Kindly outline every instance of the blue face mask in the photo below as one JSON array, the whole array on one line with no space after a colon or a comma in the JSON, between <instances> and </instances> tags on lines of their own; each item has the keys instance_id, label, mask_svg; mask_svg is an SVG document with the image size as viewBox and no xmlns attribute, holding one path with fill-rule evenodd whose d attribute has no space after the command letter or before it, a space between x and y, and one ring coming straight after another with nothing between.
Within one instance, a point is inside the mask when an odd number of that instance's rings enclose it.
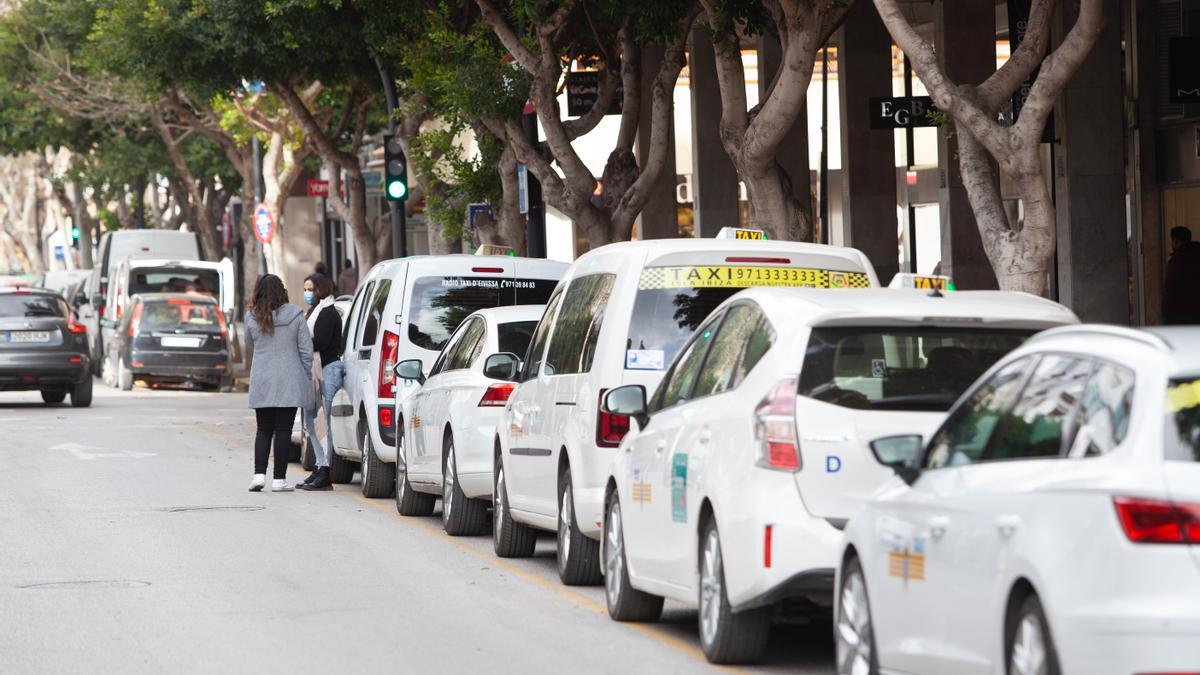
<instances>
[{"instance_id":1,"label":"blue face mask","mask_svg":"<svg viewBox=\"0 0 1200 675\"><path fill-rule=\"evenodd\" d=\"M304 291L303 295L305 303L309 305L314 305L314 291Z\"/></svg>"}]
</instances>

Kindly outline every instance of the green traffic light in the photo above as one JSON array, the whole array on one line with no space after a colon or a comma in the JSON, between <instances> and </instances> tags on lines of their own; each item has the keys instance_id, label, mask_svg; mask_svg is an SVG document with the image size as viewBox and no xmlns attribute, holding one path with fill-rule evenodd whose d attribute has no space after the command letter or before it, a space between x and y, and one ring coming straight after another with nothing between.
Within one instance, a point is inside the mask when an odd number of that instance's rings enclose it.
<instances>
[{"instance_id":1,"label":"green traffic light","mask_svg":"<svg viewBox=\"0 0 1200 675\"><path fill-rule=\"evenodd\" d=\"M80 236L80 231L78 227L73 227L72 230L72 237L77 240Z\"/></svg>"},{"instance_id":2,"label":"green traffic light","mask_svg":"<svg viewBox=\"0 0 1200 675\"><path fill-rule=\"evenodd\" d=\"M387 191L390 198L394 200L400 200L405 198L407 194L407 187L403 181L395 180L388 184Z\"/></svg>"}]
</instances>

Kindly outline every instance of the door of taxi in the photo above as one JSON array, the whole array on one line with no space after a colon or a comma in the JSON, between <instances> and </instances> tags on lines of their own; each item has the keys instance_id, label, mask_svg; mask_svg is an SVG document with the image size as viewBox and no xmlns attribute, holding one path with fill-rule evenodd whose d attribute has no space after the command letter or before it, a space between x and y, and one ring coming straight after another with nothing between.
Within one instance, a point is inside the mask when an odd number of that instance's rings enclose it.
<instances>
[{"instance_id":1,"label":"door of taxi","mask_svg":"<svg viewBox=\"0 0 1200 675\"><path fill-rule=\"evenodd\" d=\"M377 282L373 279L360 288L351 308L344 335L343 362L344 371L343 388L336 392L333 399L331 417L333 421L334 441L335 448L344 456L350 456L357 453L357 417L354 405L362 400L360 372L365 370L359 347L369 299L373 293ZM369 364L369 352L366 358Z\"/></svg>"},{"instance_id":2,"label":"door of taxi","mask_svg":"<svg viewBox=\"0 0 1200 675\"><path fill-rule=\"evenodd\" d=\"M424 433L424 445L421 457L421 471L436 474L440 473L452 392L463 385L463 381L471 378L470 366L474 358L481 352L485 332L485 320L477 317L461 325L444 352L446 356L439 374L437 386L430 389L423 404L422 422Z\"/></svg>"}]
</instances>

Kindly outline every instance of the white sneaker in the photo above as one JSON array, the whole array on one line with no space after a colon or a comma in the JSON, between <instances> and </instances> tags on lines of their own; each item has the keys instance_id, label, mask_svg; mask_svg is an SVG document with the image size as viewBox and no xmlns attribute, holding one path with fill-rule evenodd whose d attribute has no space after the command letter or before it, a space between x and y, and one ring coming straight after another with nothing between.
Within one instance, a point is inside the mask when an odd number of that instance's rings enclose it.
<instances>
[{"instance_id":1,"label":"white sneaker","mask_svg":"<svg viewBox=\"0 0 1200 675\"><path fill-rule=\"evenodd\" d=\"M259 492L265 487L265 474L255 474L249 487L249 491L254 492Z\"/></svg>"},{"instance_id":2,"label":"white sneaker","mask_svg":"<svg viewBox=\"0 0 1200 675\"><path fill-rule=\"evenodd\" d=\"M283 479L274 479L272 484L271 491L274 492L283 492L294 491L294 486L288 483Z\"/></svg>"}]
</instances>

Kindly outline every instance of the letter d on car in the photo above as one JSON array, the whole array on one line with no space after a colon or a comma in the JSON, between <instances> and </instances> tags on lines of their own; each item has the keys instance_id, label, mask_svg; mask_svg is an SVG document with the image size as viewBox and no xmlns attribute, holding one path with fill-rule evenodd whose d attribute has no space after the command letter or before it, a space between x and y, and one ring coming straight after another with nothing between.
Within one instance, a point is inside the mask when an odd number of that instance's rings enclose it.
<instances>
[{"instance_id":1,"label":"letter d on car","mask_svg":"<svg viewBox=\"0 0 1200 675\"><path fill-rule=\"evenodd\" d=\"M826 458L826 473L835 473L839 472L842 466L842 462L838 456L828 455Z\"/></svg>"}]
</instances>

